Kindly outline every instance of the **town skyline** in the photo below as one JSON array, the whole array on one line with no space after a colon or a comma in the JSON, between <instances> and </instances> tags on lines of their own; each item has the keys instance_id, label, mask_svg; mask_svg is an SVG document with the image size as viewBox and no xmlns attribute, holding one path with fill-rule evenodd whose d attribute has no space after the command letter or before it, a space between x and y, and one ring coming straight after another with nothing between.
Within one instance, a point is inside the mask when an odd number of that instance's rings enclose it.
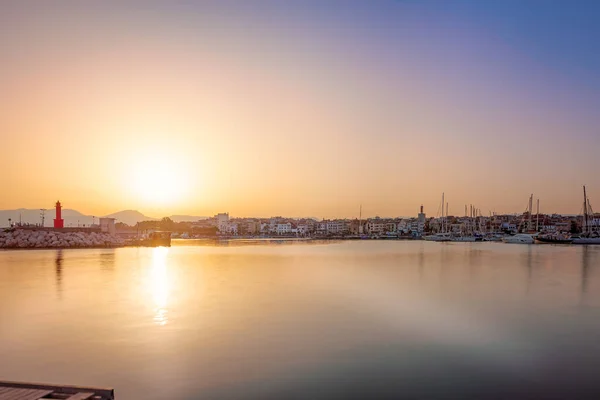
<instances>
[{"instance_id":1,"label":"town skyline","mask_svg":"<svg viewBox=\"0 0 600 400\"><path fill-rule=\"evenodd\" d=\"M226 213L235 219L267 219L275 217L280 217L290 219L313 219L317 220L338 219L352 220L362 217L362 219L377 218L391 219L398 218L414 218L422 206L427 218L441 217L441 201L436 210L428 211L424 204L419 205L414 213L400 214L387 214L371 212L361 204L355 215L335 215L331 216L323 215L292 215L280 213L272 213L265 215L240 215L221 208L218 212L189 214L185 213L174 213L162 215L149 215L137 209L123 210L110 213L92 213L69 207L64 209L65 216L73 221L79 221L83 224L90 224L89 218L113 217L130 225L133 224L126 221L133 218L138 221L158 221L163 218L170 218L178 222L191 222L203 219L209 219L221 213ZM521 215L526 211L527 205L520 211L500 212L475 205L471 203L454 209L449 206L447 216L458 217L469 215L472 209L485 218L490 215ZM44 210L50 219L53 212L52 208L26 208L22 208L0 210L2 218L1 227L5 223L8 215L12 216L12 221L16 222L20 212L24 211L28 212L24 222L29 223L38 223L41 216L40 211ZM582 214L583 205L579 212L560 212L544 210L542 202L539 214L550 215L577 216ZM121 215L127 215L124 222ZM533 212L537 212L534 207Z\"/></svg>"}]
</instances>

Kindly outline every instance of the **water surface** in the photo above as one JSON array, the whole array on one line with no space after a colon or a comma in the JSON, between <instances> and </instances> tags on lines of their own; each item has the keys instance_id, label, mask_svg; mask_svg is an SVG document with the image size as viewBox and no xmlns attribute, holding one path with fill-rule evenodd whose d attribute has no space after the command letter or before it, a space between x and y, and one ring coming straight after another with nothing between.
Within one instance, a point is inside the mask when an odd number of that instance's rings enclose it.
<instances>
[{"instance_id":1,"label":"water surface","mask_svg":"<svg viewBox=\"0 0 600 400\"><path fill-rule=\"evenodd\" d=\"M115 387L117 399L251 399L410 398L414 399L479 398L600 398L600 247L510 245L499 243L438 243L407 241L283 242L274 241L224 242L216 246L208 242L180 241L170 248L145 248L9 251L0 251L0 379Z\"/></svg>"}]
</instances>

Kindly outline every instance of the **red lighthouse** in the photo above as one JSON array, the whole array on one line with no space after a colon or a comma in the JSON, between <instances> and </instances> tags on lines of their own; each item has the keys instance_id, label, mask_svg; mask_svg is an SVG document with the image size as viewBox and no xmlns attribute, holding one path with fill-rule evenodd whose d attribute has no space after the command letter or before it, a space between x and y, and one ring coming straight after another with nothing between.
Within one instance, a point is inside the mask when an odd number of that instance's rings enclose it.
<instances>
[{"instance_id":1,"label":"red lighthouse","mask_svg":"<svg viewBox=\"0 0 600 400\"><path fill-rule=\"evenodd\" d=\"M61 205L60 201L57 201L56 206L56 216L54 220L54 228L64 228L64 221L61 216Z\"/></svg>"}]
</instances>

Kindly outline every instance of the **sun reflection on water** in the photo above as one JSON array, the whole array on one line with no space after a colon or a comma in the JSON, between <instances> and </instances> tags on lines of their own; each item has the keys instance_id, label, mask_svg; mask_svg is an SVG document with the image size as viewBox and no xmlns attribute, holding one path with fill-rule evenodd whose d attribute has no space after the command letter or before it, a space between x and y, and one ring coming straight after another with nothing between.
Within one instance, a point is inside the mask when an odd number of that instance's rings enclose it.
<instances>
[{"instance_id":1,"label":"sun reflection on water","mask_svg":"<svg viewBox=\"0 0 600 400\"><path fill-rule=\"evenodd\" d=\"M155 323L162 326L166 325L168 321L168 310L167 306L170 288L167 272L167 257L169 249L165 247L158 247L153 249L152 260L152 265L150 287L152 294L154 305L154 309L155 313L153 318Z\"/></svg>"}]
</instances>

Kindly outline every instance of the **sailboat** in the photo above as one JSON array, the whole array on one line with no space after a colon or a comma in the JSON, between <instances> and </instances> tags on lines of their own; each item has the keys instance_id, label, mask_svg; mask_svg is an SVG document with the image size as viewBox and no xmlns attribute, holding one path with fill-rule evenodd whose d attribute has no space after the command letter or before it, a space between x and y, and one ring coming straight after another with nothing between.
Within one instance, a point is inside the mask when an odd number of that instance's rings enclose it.
<instances>
[{"instance_id":1,"label":"sailboat","mask_svg":"<svg viewBox=\"0 0 600 400\"><path fill-rule=\"evenodd\" d=\"M482 217L480 214L479 210L475 208L471 205L470 209L470 213L468 225L468 233L459 235L452 236L450 241L457 242L474 242L483 241L483 236L476 236L475 232L475 228L477 220L479 214L480 231L482 231ZM465 215L466 217L467 208L465 204Z\"/></svg>"},{"instance_id":2,"label":"sailboat","mask_svg":"<svg viewBox=\"0 0 600 400\"><path fill-rule=\"evenodd\" d=\"M586 193L586 188L587 187L583 186L584 199L583 208L583 230L582 234L578 237L573 239L572 244L600 244L600 233L591 226L594 219L594 213ZM589 221L591 217L592 221Z\"/></svg>"},{"instance_id":3,"label":"sailboat","mask_svg":"<svg viewBox=\"0 0 600 400\"><path fill-rule=\"evenodd\" d=\"M442 206L441 225L441 232L431 235L427 235L422 238L425 240L430 241L443 242L451 240L450 233L446 231L446 224L444 212L445 203L444 200L444 192L442 195L442 201L441 208ZM447 207L446 209L446 215L447 213Z\"/></svg>"},{"instance_id":4,"label":"sailboat","mask_svg":"<svg viewBox=\"0 0 600 400\"><path fill-rule=\"evenodd\" d=\"M571 235L567 233L559 232L551 232L547 233L541 233L535 237L536 243L562 244L570 244L572 241ZM537 210L536 214L537 216L536 227L536 231L539 231L539 198L537 204Z\"/></svg>"},{"instance_id":5,"label":"sailboat","mask_svg":"<svg viewBox=\"0 0 600 400\"><path fill-rule=\"evenodd\" d=\"M537 236L537 232L535 233L521 233L510 236L503 237L502 240L504 243L525 244L535 244L535 237ZM528 231L532 231L533 229L532 213L533 201L533 194L529 197L528 216ZM519 228L521 228L524 220L521 223Z\"/></svg>"}]
</instances>

